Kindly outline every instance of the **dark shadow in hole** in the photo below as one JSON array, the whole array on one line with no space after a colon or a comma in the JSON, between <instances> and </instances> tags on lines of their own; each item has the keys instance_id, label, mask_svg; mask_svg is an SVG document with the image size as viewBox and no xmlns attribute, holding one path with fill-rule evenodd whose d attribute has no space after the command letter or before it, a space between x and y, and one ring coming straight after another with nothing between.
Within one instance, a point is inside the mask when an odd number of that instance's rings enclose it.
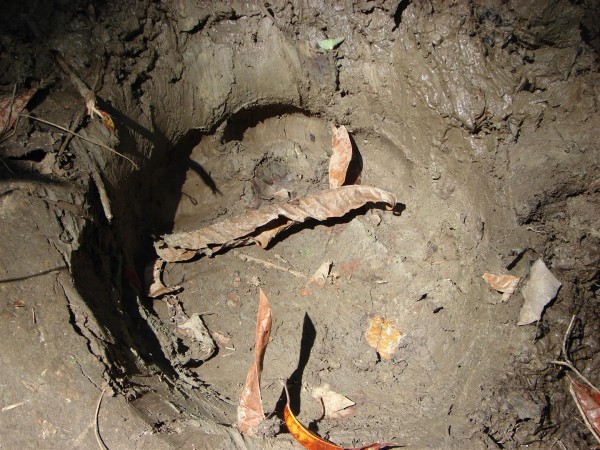
<instances>
[{"instance_id":1,"label":"dark shadow in hole","mask_svg":"<svg viewBox=\"0 0 600 450\"><path fill-rule=\"evenodd\" d=\"M259 123L269 118L291 114L301 114L310 117L316 115L311 112L293 105L279 104L271 104L267 105L253 106L240 110L229 118L223 132L222 141L224 143L232 141L242 141L244 134L247 129L254 127Z\"/></svg>"},{"instance_id":2,"label":"dark shadow in hole","mask_svg":"<svg viewBox=\"0 0 600 450\"><path fill-rule=\"evenodd\" d=\"M54 268L31 274L20 276L8 278L0 279L0 283L8 283L12 282L21 281L32 278L40 276L51 273L57 272L64 269L68 269L66 265L62 265Z\"/></svg>"},{"instance_id":3,"label":"dark shadow in hole","mask_svg":"<svg viewBox=\"0 0 600 450\"><path fill-rule=\"evenodd\" d=\"M352 158L348 167L345 180L344 185L352 185L357 184L357 182L360 178L362 172L363 166L363 161L362 156L357 146L353 136L349 135L352 148Z\"/></svg>"},{"instance_id":4,"label":"dark shadow in hole","mask_svg":"<svg viewBox=\"0 0 600 450\"><path fill-rule=\"evenodd\" d=\"M105 111L112 117L119 132L119 136L120 140L118 149L122 150L127 154L134 154L139 157L145 157L138 152L131 151L137 148L137 138L131 135L131 132L135 133L149 141L157 148L167 148L173 146L168 138L163 134L157 126L152 127L157 131L152 131L132 119L119 110L115 108L109 103L105 101L100 97L96 97L97 103L99 108ZM127 129L127 133L123 132Z\"/></svg>"},{"instance_id":5,"label":"dark shadow in hole","mask_svg":"<svg viewBox=\"0 0 600 450\"><path fill-rule=\"evenodd\" d=\"M210 189L215 196L216 194L223 195L221 191L218 188L215 182L211 176L200 164L193 160L189 158L189 166L193 171L197 173L202 180Z\"/></svg>"},{"instance_id":6,"label":"dark shadow in hole","mask_svg":"<svg viewBox=\"0 0 600 450\"><path fill-rule=\"evenodd\" d=\"M307 313L305 313L303 324L299 355L299 360L296 368L287 381L288 390L290 397L290 408L295 415L300 410L301 402L301 397L302 377L306 366L310 358L310 355L316 339L316 330L312 321ZM275 411L278 417L283 420L283 410L286 404L286 396L285 391L283 388L275 407Z\"/></svg>"},{"instance_id":7,"label":"dark shadow in hole","mask_svg":"<svg viewBox=\"0 0 600 450\"><path fill-rule=\"evenodd\" d=\"M63 179L59 179L52 175L44 175L33 171L23 172L22 168L18 168L19 162L12 162L8 159L4 159L0 164L0 188L4 182L9 182L13 180L24 181L29 181L33 183L37 183L49 185L66 185L72 182ZM15 188L11 188L10 191L16 190ZM3 195L9 192L5 192L0 195Z\"/></svg>"},{"instance_id":8,"label":"dark shadow in hole","mask_svg":"<svg viewBox=\"0 0 600 450\"><path fill-rule=\"evenodd\" d=\"M395 31L399 26L402 20L402 15L410 3L410 0L402 0L399 2L393 17L395 26L392 29L392 31Z\"/></svg>"}]
</instances>

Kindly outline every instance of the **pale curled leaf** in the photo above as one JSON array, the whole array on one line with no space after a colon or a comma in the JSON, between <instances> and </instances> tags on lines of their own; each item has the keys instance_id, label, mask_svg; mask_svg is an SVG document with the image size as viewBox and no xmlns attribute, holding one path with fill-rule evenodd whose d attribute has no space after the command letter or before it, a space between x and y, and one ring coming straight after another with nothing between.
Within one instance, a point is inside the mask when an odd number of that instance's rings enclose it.
<instances>
[{"instance_id":1,"label":"pale curled leaf","mask_svg":"<svg viewBox=\"0 0 600 450\"><path fill-rule=\"evenodd\" d=\"M282 227L282 223L288 226L312 218L321 221L331 218L339 218L351 211L368 204L385 203L389 209L393 209L397 201L394 194L374 187L353 185L323 191L283 203L269 205L203 228L199 230L171 234L163 236L162 240L155 244L156 251L161 258L168 262L184 261L190 259L196 254L210 254L223 248L227 248L256 242L257 237L268 230L270 224L274 222L276 227ZM266 245L274 236L270 234L264 239L260 238L261 245Z\"/></svg>"},{"instance_id":2,"label":"pale curled leaf","mask_svg":"<svg viewBox=\"0 0 600 450\"><path fill-rule=\"evenodd\" d=\"M552 274L541 259L537 259L531 268L528 281L522 291L523 296L525 300L520 312L518 325L526 325L539 320L545 307L556 295L562 283Z\"/></svg>"},{"instance_id":3,"label":"pale curled leaf","mask_svg":"<svg viewBox=\"0 0 600 450\"><path fill-rule=\"evenodd\" d=\"M155 262L148 265L145 272L145 279L148 285L147 290L147 294L149 298L157 298L164 295L176 292L181 289L181 286L172 286L168 287L161 281L162 273L165 263L162 259L158 258Z\"/></svg>"},{"instance_id":4,"label":"pale curled leaf","mask_svg":"<svg viewBox=\"0 0 600 450\"><path fill-rule=\"evenodd\" d=\"M324 261L321 265L317 270L308 280L304 287L301 289L300 294L303 296L307 296L312 293L309 287L312 283L320 288L324 287L330 274L331 268L334 262L330 261Z\"/></svg>"},{"instance_id":5,"label":"pale curled leaf","mask_svg":"<svg viewBox=\"0 0 600 450\"><path fill-rule=\"evenodd\" d=\"M268 344L271 331L272 321L272 315L267 296L259 288L259 303L255 339L255 359L247 375L246 382L241 394L238 409L238 428L244 434L250 436L255 434L260 424L264 419L264 413L260 388L260 380L263 368L264 355Z\"/></svg>"},{"instance_id":6,"label":"pale curled leaf","mask_svg":"<svg viewBox=\"0 0 600 450\"><path fill-rule=\"evenodd\" d=\"M341 187L346 179L348 168L352 159L352 146L349 135L346 128L343 125L337 128L332 126L332 154L329 165L329 179L330 189Z\"/></svg>"},{"instance_id":7,"label":"pale curled leaf","mask_svg":"<svg viewBox=\"0 0 600 450\"><path fill-rule=\"evenodd\" d=\"M394 322L389 319L385 319L382 315L377 315L371 319L369 327L365 333L365 338L368 344L375 349L380 356L387 360L391 360L393 356L396 352L404 335L396 327Z\"/></svg>"},{"instance_id":8,"label":"pale curled leaf","mask_svg":"<svg viewBox=\"0 0 600 450\"><path fill-rule=\"evenodd\" d=\"M217 347L208 329L199 314L193 314L189 319L177 325L176 334L181 337L189 339L192 345L190 347L192 361L205 361L215 354Z\"/></svg>"},{"instance_id":9,"label":"pale curled leaf","mask_svg":"<svg viewBox=\"0 0 600 450\"><path fill-rule=\"evenodd\" d=\"M323 404L325 417L336 419L340 419L354 415L356 411L355 403L346 397L331 390L328 384L323 385L314 389L312 395L313 398L321 400Z\"/></svg>"}]
</instances>

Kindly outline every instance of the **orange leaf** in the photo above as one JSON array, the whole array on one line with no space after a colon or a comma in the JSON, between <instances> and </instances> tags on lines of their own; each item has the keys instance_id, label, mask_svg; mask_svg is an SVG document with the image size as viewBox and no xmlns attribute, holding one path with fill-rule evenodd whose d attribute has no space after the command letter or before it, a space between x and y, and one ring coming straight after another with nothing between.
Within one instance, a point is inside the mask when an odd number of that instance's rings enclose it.
<instances>
[{"instance_id":1,"label":"orange leaf","mask_svg":"<svg viewBox=\"0 0 600 450\"><path fill-rule=\"evenodd\" d=\"M99 110L102 117L103 124L112 132L116 131L115 130L114 122L109 114L101 110Z\"/></svg>"},{"instance_id":2,"label":"orange leaf","mask_svg":"<svg viewBox=\"0 0 600 450\"><path fill-rule=\"evenodd\" d=\"M329 176L330 188L333 189L340 187L344 184L349 166L352 158L352 147L349 135L345 127L343 125L338 128L332 127L332 148L333 152L330 160L329 169Z\"/></svg>"},{"instance_id":3,"label":"orange leaf","mask_svg":"<svg viewBox=\"0 0 600 450\"><path fill-rule=\"evenodd\" d=\"M304 427L300 421L295 416L292 412L289 405L289 393L286 385L284 385L287 402L284 408L284 420L291 435L305 448L309 450L378 450L387 447L398 445L394 443L376 443L365 447L357 448L347 448L341 447L321 438L321 437Z\"/></svg>"},{"instance_id":4,"label":"orange leaf","mask_svg":"<svg viewBox=\"0 0 600 450\"><path fill-rule=\"evenodd\" d=\"M390 360L397 349L403 336L404 336L395 326L394 322L388 319L383 318L381 315L376 315L371 321L369 327L365 333L365 337L369 345L374 348L381 357L387 360Z\"/></svg>"},{"instance_id":5,"label":"orange leaf","mask_svg":"<svg viewBox=\"0 0 600 450\"><path fill-rule=\"evenodd\" d=\"M570 391L581 414L587 426L599 443L600 441L600 392L596 389L581 383L570 377L569 376L570 386L569 385Z\"/></svg>"},{"instance_id":6,"label":"orange leaf","mask_svg":"<svg viewBox=\"0 0 600 450\"><path fill-rule=\"evenodd\" d=\"M238 408L238 426L241 432L246 435L251 436L255 434L260 424L264 419L264 413L260 389L260 380L263 368L264 355L268 344L271 331L272 321L272 315L268 298L260 288L259 290L259 301L255 341L255 359L247 375L246 383L242 392Z\"/></svg>"}]
</instances>

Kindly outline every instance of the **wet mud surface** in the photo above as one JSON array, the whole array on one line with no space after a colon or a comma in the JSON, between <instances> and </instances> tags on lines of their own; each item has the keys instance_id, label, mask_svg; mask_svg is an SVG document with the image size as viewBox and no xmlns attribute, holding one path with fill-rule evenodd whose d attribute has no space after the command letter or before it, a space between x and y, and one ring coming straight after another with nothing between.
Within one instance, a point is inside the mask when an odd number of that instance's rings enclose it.
<instances>
[{"instance_id":1,"label":"wet mud surface","mask_svg":"<svg viewBox=\"0 0 600 450\"><path fill-rule=\"evenodd\" d=\"M408 448L594 448L594 437L585 427L568 391L567 369L556 365L571 317L577 316L569 341L570 354L578 369L598 386L600 233L598 10L592 3L559 1L519 2L290 2L264 7L252 2L105 3L81 1L12 5L2 20L0 97L38 85L26 113L71 128L132 158L139 169L120 156L47 125L23 117L0 144L1 283L0 445L4 448L94 448L100 438L110 448L300 448L282 424L283 381L289 378L293 409L312 430L343 447L393 441ZM162 234L196 229L282 200L282 194L295 198L327 189L332 125L346 125L363 165L359 183L393 192L401 205L394 212L364 207L340 219L296 225L264 249L248 246L165 266L164 284L181 286L180 291L153 300L145 295L146 273L156 257L153 244ZM269 296L274 319L262 377L263 403L268 416L257 437L243 437L236 428L238 398L253 358L259 287ZM523 295L518 291L506 302L481 279L484 272L524 277L539 258L563 284L557 296L533 325L517 326ZM113 116L116 132L86 115L84 100L54 61L58 52L96 93L99 108ZM380 357L364 338L372 317L391 319L403 337L390 360ZM324 385L356 402L355 414L342 419L322 418L322 406L311 394ZM218 347L206 354L176 328L182 317L199 315ZM331 276L322 288L305 283L324 261L332 261ZM318 51L317 40L345 37L333 51Z\"/></svg>"}]
</instances>

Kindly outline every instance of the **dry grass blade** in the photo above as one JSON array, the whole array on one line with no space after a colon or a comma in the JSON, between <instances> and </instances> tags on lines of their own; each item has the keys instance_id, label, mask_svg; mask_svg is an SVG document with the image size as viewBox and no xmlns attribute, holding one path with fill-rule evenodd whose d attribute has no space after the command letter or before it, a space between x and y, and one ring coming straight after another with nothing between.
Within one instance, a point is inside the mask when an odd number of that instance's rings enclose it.
<instances>
[{"instance_id":1,"label":"dry grass blade","mask_svg":"<svg viewBox=\"0 0 600 450\"><path fill-rule=\"evenodd\" d=\"M246 383L242 391L238 408L238 427L243 434L250 436L255 434L260 424L264 419L264 413L260 389L260 380L263 368L264 355L268 344L271 331L272 321L272 315L268 299L261 288L259 291L259 305L258 309L255 342L255 359L247 375Z\"/></svg>"},{"instance_id":2,"label":"dry grass blade","mask_svg":"<svg viewBox=\"0 0 600 450\"><path fill-rule=\"evenodd\" d=\"M379 203L385 203L388 209L393 209L397 201L394 194L374 187L353 185L323 191L280 204L268 205L262 208L226 220L195 231L165 235L162 240L155 244L158 255L167 262L183 261L190 259L196 254L210 254L221 249L254 243L257 236L261 236L270 226L281 227L282 217L294 223L300 223L311 218L321 221L331 218L339 218L351 211L368 204ZM266 240L261 240L261 245L267 245ZM275 235L270 235L268 239L272 239Z\"/></svg>"}]
</instances>

